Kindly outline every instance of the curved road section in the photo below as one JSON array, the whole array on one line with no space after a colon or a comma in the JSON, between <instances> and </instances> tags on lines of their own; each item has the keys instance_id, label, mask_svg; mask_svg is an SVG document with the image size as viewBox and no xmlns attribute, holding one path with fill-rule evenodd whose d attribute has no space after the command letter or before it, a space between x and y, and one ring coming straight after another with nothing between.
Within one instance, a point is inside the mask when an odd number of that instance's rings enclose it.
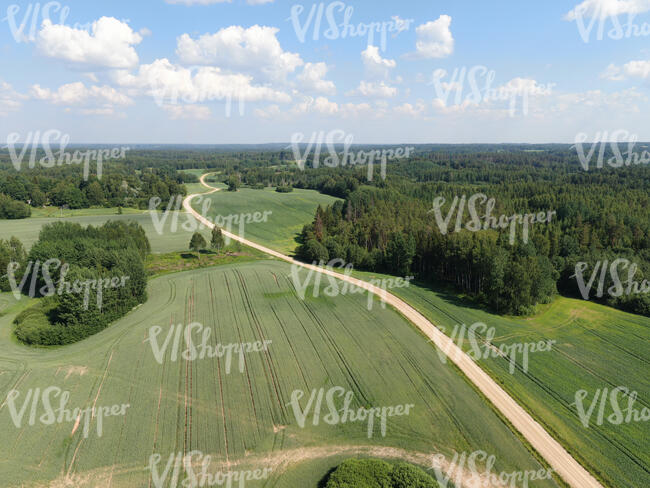
<instances>
[{"instance_id":1,"label":"curved road section","mask_svg":"<svg viewBox=\"0 0 650 488\"><path fill-rule=\"evenodd\" d=\"M223 230L225 236L289 263L343 280L368 291L378 296L397 310L432 340L439 349L445 353L496 408L526 439L571 488L604 488L601 484L581 465L536 421L506 392L448 337L437 328L427 319L408 304L385 290L358 279L350 277L332 270L301 262L276 251ZM196 196L209 194L220 190L205 183L205 174L200 178L201 183L211 191L201 194L193 194L186 197L183 203L184 209L209 228L213 228L214 224L202 216L191 207L191 200Z\"/></svg>"}]
</instances>

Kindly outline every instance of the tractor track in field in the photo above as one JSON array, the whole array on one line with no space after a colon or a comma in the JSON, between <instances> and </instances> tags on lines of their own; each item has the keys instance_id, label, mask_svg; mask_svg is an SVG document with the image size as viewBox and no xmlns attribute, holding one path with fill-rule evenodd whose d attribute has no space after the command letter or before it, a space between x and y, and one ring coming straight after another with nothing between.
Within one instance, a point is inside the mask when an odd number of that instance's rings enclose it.
<instances>
[{"instance_id":1,"label":"tractor track in field","mask_svg":"<svg viewBox=\"0 0 650 488\"><path fill-rule=\"evenodd\" d=\"M468 355L464 352L447 336L425 317L404 301L389 292L369 283L332 270L301 262L274 250L251 241L222 229L224 236L239 242L290 264L330 276L357 286L381 297L409 321L421 330L463 372L467 379L471 382L529 443L569 486L576 488L603 488L601 484L556 440L520 405ZM201 194L191 194L183 200L183 208L200 223L211 229L216 226L192 208L191 202L194 197L213 193L220 190L205 183L206 173L199 180L209 191Z\"/></svg>"}]
</instances>

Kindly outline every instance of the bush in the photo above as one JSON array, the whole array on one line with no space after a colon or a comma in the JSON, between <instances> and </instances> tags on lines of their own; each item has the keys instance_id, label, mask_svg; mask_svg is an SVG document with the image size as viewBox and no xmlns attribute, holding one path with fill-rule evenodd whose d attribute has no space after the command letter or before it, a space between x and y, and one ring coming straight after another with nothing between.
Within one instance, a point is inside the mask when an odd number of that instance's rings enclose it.
<instances>
[{"instance_id":1,"label":"bush","mask_svg":"<svg viewBox=\"0 0 650 488\"><path fill-rule=\"evenodd\" d=\"M293 191L293 187L289 185L281 185L277 186L275 191L281 193L289 193Z\"/></svg>"},{"instance_id":2,"label":"bush","mask_svg":"<svg viewBox=\"0 0 650 488\"><path fill-rule=\"evenodd\" d=\"M406 463L400 463L394 466L384 461L373 459L348 459L336 468L329 477L325 488L437 488L438 484L435 480L421 469Z\"/></svg>"},{"instance_id":3,"label":"bush","mask_svg":"<svg viewBox=\"0 0 650 488\"><path fill-rule=\"evenodd\" d=\"M20 201L14 200L6 194L0 194L0 219L23 219L31 216L31 210L30 206Z\"/></svg>"},{"instance_id":4,"label":"bush","mask_svg":"<svg viewBox=\"0 0 650 488\"><path fill-rule=\"evenodd\" d=\"M326 488L393 488L391 476L392 466L384 461L368 459L350 459L341 464L331 475L326 485Z\"/></svg>"}]
</instances>

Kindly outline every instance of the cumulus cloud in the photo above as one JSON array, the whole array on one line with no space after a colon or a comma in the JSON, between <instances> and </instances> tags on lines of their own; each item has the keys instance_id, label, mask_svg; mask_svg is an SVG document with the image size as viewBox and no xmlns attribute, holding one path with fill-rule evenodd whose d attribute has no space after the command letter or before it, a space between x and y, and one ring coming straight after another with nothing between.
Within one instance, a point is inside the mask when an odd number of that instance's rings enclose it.
<instances>
[{"instance_id":1,"label":"cumulus cloud","mask_svg":"<svg viewBox=\"0 0 650 488\"><path fill-rule=\"evenodd\" d=\"M255 25L247 29L240 26L231 26L224 28L213 34L205 34L194 40L189 34L183 34L178 38L176 52L183 64L212 65L227 69L262 74L269 79L278 80L284 79L286 75L295 71L303 62L299 54L287 52L283 50L276 36L279 28Z\"/></svg>"},{"instance_id":2,"label":"cumulus cloud","mask_svg":"<svg viewBox=\"0 0 650 488\"><path fill-rule=\"evenodd\" d=\"M208 107L201 105L163 105L163 109L167 112L172 120L208 120L211 116L211 112Z\"/></svg>"},{"instance_id":3,"label":"cumulus cloud","mask_svg":"<svg viewBox=\"0 0 650 488\"><path fill-rule=\"evenodd\" d=\"M292 112L297 114L312 113L318 113L328 115L334 115L339 111L339 107L337 103L329 101L326 97L315 97L317 98L308 97L308 98L292 107Z\"/></svg>"},{"instance_id":4,"label":"cumulus cloud","mask_svg":"<svg viewBox=\"0 0 650 488\"><path fill-rule=\"evenodd\" d=\"M637 61L631 61L620 67L614 64L610 64L600 76L601 78L610 80L611 81L621 81L631 78L650 79L650 61L644 60L639 60Z\"/></svg>"},{"instance_id":5,"label":"cumulus cloud","mask_svg":"<svg viewBox=\"0 0 650 488\"><path fill-rule=\"evenodd\" d=\"M93 23L90 32L60 24L54 24L48 19L44 20L36 40L38 50L45 56L80 65L109 68L132 68L138 64L139 59L134 46L142 42L142 36L132 30L129 25L112 17L102 17Z\"/></svg>"},{"instance_id":6,"label":"cumulus cloud","mask_svg":"<svg viewBox=\"0 0 650 488\"><path fill-rule=\"evenodd\" d=\"M389 98L394 97L398 94L398 89L384 82L384 81L375 83L373 82L361 81L357 89L348 92L346 95L351 96L362 96L374 98Z\"/></svg>"},{"instance_id":7,"label":"cumulus cloud","mask_svg":"<svg viewBox=\"0 0 650 488\"><path fill-rule=\"evenodd\" d=\"M327 73L328 68L324 62L320 62L318 63L306 63L301 74L297 78L304 90L308 92L316 92L331 95L336 94L336 88L334 82L323 79Z\"/></svg>"},{"instance_id":8,"label":"cumulus cloud","mask_svg":"<svg viewBox=\"0 0 650 488\"><path fill-rule=\"evenodd\" d=\"M252 84L252 77L248 75L224 73L219 67L204 66L192 69L172 64L167 58L156 60L150 64L140 66L138 72L133 74L124 71L116 73L115 82L121 86L128 88L139 94L145 94L153 97L161 104L177 103L181 101L188 103L194 103L213 100L268 101L287 103L291 101L291 97L287 94L267 86L256 85Z\"/></svg>"},{"instance_id":9,"label":"cumulus cloud","mask_svg":"<svg viewBox=\"0 0 650 488\"><path fill-rule=\"evenodd\" d=\"M381 57L378 47L369 45L361 54L363 64L368 75L375 78L388 78L390 71L396 67L396 60L386 59Z\"/></svg>"},{"instance_id":10,"label":"cumulus cloud","mask_svg":"<svg viewBox=\"0 0 650 488\"><path fill-rule=\"evenodd\" d=\"M22 105L21 100L26 97L16 92L10 84L0 80L0 116L7 116L11 112L17 111Z\"/></svg>"},{"instance_id":11,"label":"cumulus cloud","mask_svg":"<svg viewBox=\"0 0 650 488\"><path fill-rule=\"evenodd\" d=\"M453 53L454 45L454 40L450 28L452 18L447 15L441 15L437 20L428 22L417 27L416 30L416 51L406 55L407 58L416 59L434 59L447 57Z\"/></svg>"},{"instance_id":12,"label":"cumulus cloud","mask_svg":"<svg viewBox=\"0 0 650 488\"><path fill-rule=\"evenodd\" d=\"M86 87L81 81L60 86L57 90L53 91L48 88L43 88L37 84L32 86L30 93L31 98L39 100L47 101L54 104L61 105L103 104L127 106L133 103L132 99L109 86L94 86Z\"/></svg>"},{"instance_id":13,"label":"cumulus cloud","mask_svg":"<svg viewBox=\"0 0 650 488\"><path fill-rule=\"evenodd\" d=\"M421 101L419 101L414 105L410 103L405 103L394 108L394 111L399 114L404 115L415 117L423 114L426 108L425 104Z\"/></svg>"},{"instance_id":14,"label":"cumulus cloud","mask_svg":"<svg viewBox=\"0 0 650 488\"><path fill-rule=\"evenodd\" d=\"M607 17L616 16L624 14L638 14L646 12L650 10L650 0L584 0L565 15L565 20L572 21L582 18L594 18L603 19Z\"/></svg>"}]
</instances>

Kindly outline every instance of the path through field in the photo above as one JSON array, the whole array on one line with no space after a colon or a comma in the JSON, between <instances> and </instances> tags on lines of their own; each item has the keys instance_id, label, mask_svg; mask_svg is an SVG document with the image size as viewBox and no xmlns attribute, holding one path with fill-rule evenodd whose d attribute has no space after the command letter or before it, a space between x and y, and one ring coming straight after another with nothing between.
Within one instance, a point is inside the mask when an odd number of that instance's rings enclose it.
<instances>
[{"instance_id":1,"label":"path through field","mask_svg":"<svg viewBox=\"0 0 650 488\"><path fill-rule=\"evenodd\" d=\"M325 274L350 283L381 297L384 301L392 306L430 338L441 351L445 351L450 360L454 362L465 375L489 400L508 421L514 426L561 477L573 488L602 488L601 484L582 466L536 421L479 366L450 339L421 314L402 300L380 288L358 279L350 277L332 270L300 262L288 256L231 233L224 231L224 235L294 265ZM191 205L192 199L201 194L191 194L183 202L184 209L209 228L213 228L214 224L194 210ZM199 181L213 193L219 189L207 185L204 174Z\"/></svg>"}]
</instances>

